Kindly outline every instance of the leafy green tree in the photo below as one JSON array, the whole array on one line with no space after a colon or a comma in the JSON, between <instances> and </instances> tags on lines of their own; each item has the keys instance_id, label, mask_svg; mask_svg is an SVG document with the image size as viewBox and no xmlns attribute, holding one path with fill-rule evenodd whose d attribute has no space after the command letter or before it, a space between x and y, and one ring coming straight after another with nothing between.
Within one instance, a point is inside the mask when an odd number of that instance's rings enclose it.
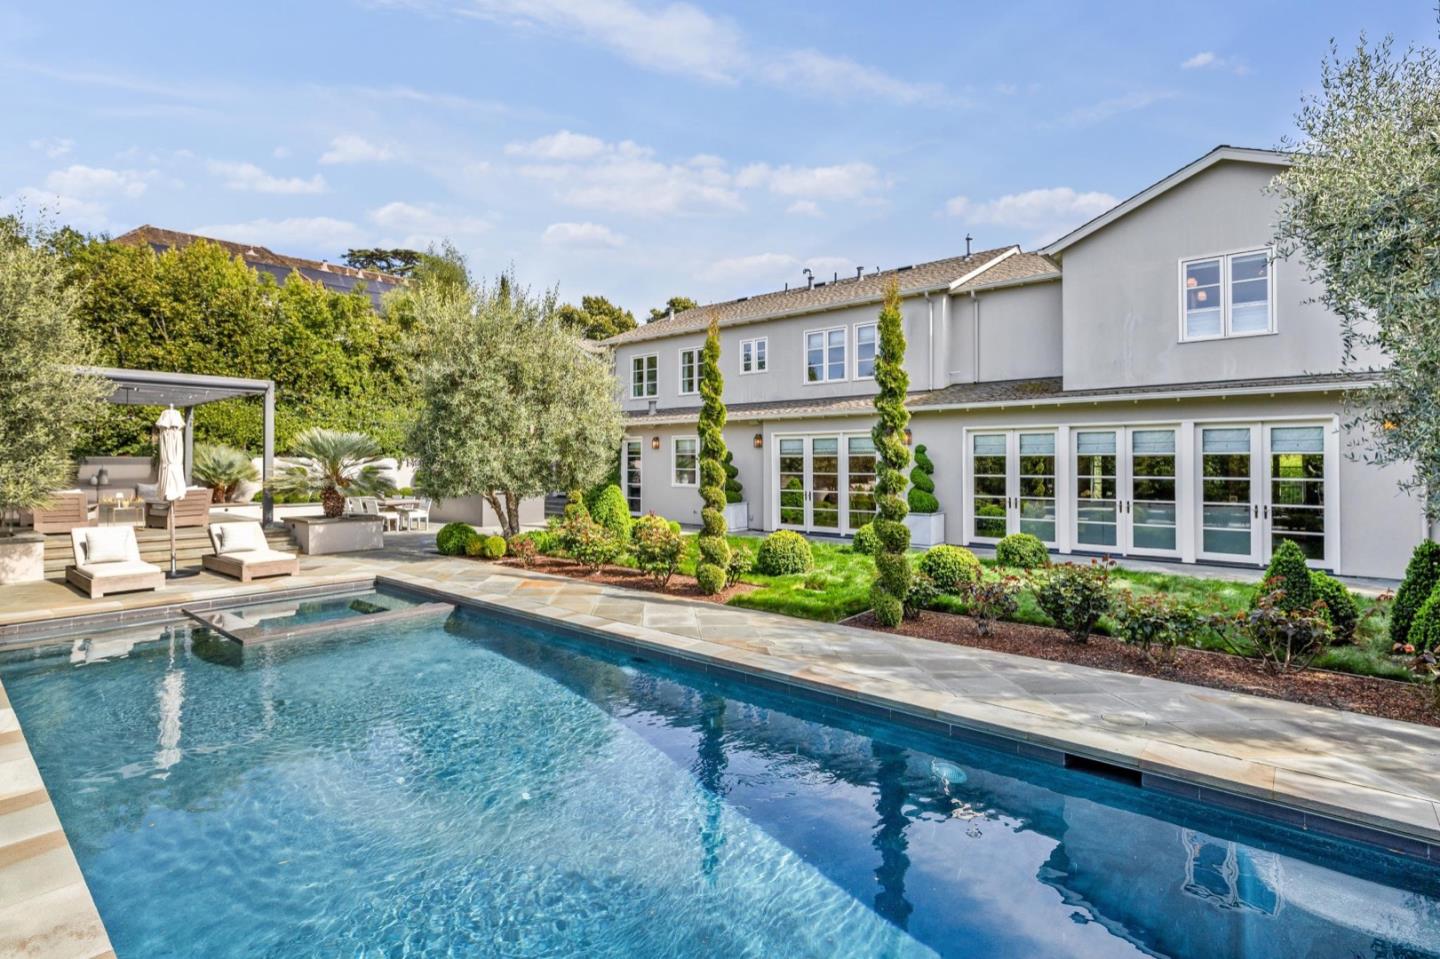
<instances>
[{"instance_id":1,"label":"leafy green tree","mask_svg":"<svg viewBox=\"0 0 1440 959\"><path fill-rule=\"evenodd\" d=\"M581 489L597 481L610 467L624 430L610 370L603 360L584 349L575 333L560 325L553 292L536 295L512 283L503 295L499 285L472 285L457 295L424 283L412 295L421 336L418 341L419 409L409 442L424 489L440 498L482 495L500 518L506 537L518 533L520 501L557 489Z\"/></svg>"},{"instance_id":2,"label":"leafy green tree","mask_svg":"<svg viewBox=\"0 0 1440 959\"><path fill-rule=\"evenodd\" d=\"M582 296L580 308L569 304L561 305L556 312L561 324L587 339L601 340L635 328L637 324L633 314L613 304L604 296Z\"/></svg>"},{"instance_id":3,"label":"leafy green tree","mask_svg":"<svg viewBox=\"0 0 1440 959\"><path fill-rule=\"evenodd\" d=\"M46 233L28 228L17 219L5 229L0 244L0 508L8 522L9 511L43 505L51 492L69 485L74 473L70 455L84 423L98 414L108 387L103 381L75 372L74 365L87 363L93 353L78 316L82 291L67 282L67 268L60 256L45 247Z\"/></svg>"},{"instance_id":4,"label":"leafy green tree","mask_svg":"<svg viewBox=\"0 0 1440 959\"><path fill-rule=\"evenodd\" d=\"M686 310L697 308L699 304L691 298L683 296L671 296L663 306L651 308L649 312L649 321L652 322L666 318L673 314L678 314Z\"/></svg>"},{"instance_id":5,"label":"leafy green tree","mask_svg":"<svg viewBox=\"0 0 1440 959\"><path fill-rule=\"evenodd\" d=\"M1351 365L1363 354L1382 363L1375 387L1350 394L1351 427L1361 438L1359 457L1375 465L1404 464L1412 471L1401 487L1421 493L1429 520L1440 521L1440 315L1440 257L1435 256L1440 225L1440 55L1432 48L1412 48L1396 57L1389 38L1371 48L1363 39L1347 58L1334 46L1322 64L1320 92L1305 99L1296 118L1299 136L1285 144L1293 153L1293 164L1273 182L1282 204L1276 232L1279 254L1299 253L1322 288L1321 301L1341 318L1346 362Z\"/></svg>"},{"instance_id":6,"label":"leafy green tree","mask_svg":"<svg viewBox=\"0 0 1440 959\"><path fill-rule=\"evenodd\" d=\"M426 254L411 249L399 248L391 249L373 248L353 249L347 250L343 257L345 264L353 268L381 272L397 276L408 277L412 275L422 262Z\"/></svg>"},{"instance_id":7,"label":"leafy green tree","mask_svg":"<svg viewBox=\"0 0 1440 959\"><path fill-rule=\"evenodd\" d=\"M697 428L699 439L699 485L702 502L702 529L698 539L700 561L697 565L696 577L701 590L708 594L718 593L725 588L730 557L725 516L727 476L725 466L727 451L723 435L727 414L723 398L723 376L719 368L720 349L718 321L712 314L702 352L699 387L702 399Z\"/></svg>"},{"instance_id":8,"label":"leafy green tree","mask_svg":"<svg viewBox=\"0 0 1440 959\"><path fill-rule=\"evenodd\" d=\"M909 380L904 365L906 346L898 285L892 281L886 289L884 303L878 319L878 349L875 365L875 377L878 388L874 401L877 417L872 436L877 456L875 489L877 513L872 525L880 546L874 557L878 576L871 590L871 602L877 622L885 626L896 626L901 621L912 574L907 555L911 535L904 522L908 509L904 496L908 482L906 471L911 459L904 435L910 416L905 404Z\"/></svg>"}]
</instances>

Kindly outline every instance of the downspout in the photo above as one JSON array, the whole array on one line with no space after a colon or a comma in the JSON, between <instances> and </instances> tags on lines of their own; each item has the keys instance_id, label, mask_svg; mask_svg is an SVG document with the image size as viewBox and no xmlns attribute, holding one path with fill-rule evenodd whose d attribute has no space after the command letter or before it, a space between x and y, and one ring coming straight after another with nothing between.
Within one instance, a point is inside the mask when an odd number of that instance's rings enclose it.
<instances>
[{"instance_id":1,"label":"downspout","mask_svg":"<svg viewBox=\"0 0 1440 959\"><path fill-rule=\"evenodd\" d=\"M972 383L980 383L980 308L976 291L972 289L970 293L973 308L972 329Z\"/></svg>"},{"instance_id":2,"label":"downspout","mask_svg":"<svg viewBox=\"0 0 1440 959\"><path fill-rule=\"evenodd\" d=\"M926 291L924 295L927 306L928 340L928 356L927 389L933 389L935 377L935 341L934 310L930 292Z\"/></svg>"}]
</instances>

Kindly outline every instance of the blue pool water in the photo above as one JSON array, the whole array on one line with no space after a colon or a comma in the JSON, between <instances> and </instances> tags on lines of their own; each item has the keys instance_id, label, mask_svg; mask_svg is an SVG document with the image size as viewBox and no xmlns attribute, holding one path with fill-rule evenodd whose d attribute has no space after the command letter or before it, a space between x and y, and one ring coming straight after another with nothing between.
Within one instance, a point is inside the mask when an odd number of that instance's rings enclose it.
<instances>
[{"instance_id":1,"label":"blue pool water","mask_svg":"<svg viewBox=\"0 0 1440 959\"><path fill-rule=\"evenodd\" d=\"M201 627L151 628L45 652L0 657L2 677L120 957L480 956L703 957L1412 957L1440 955L1440 869L1265 825L1075 770L1058 769L855 717L731 682L654 665L506 621L459 613L447 622L347 628L332 638L283 641L240 650Z\"/></svg>"}]
</instances>

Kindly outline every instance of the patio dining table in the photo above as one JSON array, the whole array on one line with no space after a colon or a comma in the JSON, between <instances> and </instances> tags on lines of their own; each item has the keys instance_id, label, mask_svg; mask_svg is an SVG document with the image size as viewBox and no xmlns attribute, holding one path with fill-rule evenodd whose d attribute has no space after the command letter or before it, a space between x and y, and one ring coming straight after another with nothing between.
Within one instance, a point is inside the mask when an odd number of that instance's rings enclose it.
<instances>
[{"instance_id":1,"label":"patio dining table","mask_svg":"<svg viewBox=\"0 0 1440 959\"><path fill-rule=\"evenodd\" d=\"M399 513L401 518L400 522L401 528L408 529L410 525L409 512L419 507L419 499L411 497L400 497L398 498L389 498L382 500L382 507Z\"/></svg>"}]
</instances>

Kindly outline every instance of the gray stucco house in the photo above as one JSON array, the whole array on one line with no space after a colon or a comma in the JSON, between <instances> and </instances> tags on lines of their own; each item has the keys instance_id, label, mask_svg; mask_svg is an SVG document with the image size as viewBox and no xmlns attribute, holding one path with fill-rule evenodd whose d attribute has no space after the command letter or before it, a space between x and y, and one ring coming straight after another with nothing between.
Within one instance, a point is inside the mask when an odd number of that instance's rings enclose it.
<instances>
[{"instance_id":1,"label":"gray stucco house","mask_svg":"<svg viewBox=\"0 0 1440 959\"><path fill-rule=\"evenodd\" d=\"M870 519L874 324L883 290L894 279L902 290L914 444L925 444L933 461L945 541L961 545L992 543L1008 532L1032 532L1057 552L1262 565L1282 538L1297 541L1314 565L1350 575L1396 577L1426 529L1419 502L1398 489L1399 471L1378 469L1346 456L1354 441L1345 428L1344 394L1366 386L1369 357L1344 365L1338 318L1318 304L1303 263L1275 258L1271 234L1278 200L1264 189L1288 161L1282 153L1220 146L1035 253L1009 247L699 307L609 339L628 423L620 473L633 509L697 523L698 355L710 315L719 318L729 420L725 433L745 489L750 527L847 534Z\"/></svg>"}]
</instances>

